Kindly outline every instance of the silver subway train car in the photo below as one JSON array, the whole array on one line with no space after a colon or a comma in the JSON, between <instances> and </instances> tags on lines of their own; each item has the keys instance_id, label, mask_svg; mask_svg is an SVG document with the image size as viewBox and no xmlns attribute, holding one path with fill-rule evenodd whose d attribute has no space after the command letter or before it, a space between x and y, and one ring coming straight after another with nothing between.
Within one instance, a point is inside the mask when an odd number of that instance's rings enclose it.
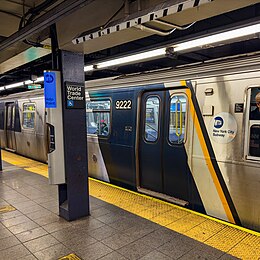
<instances>
[{"instance_id":1,"label":"silver subway train car","mask_svg":"<svg viewBox=\"0 0 260 260\"><path fill-rule=\"evenodd\" d=\"M155 196L220 219L259 231L260 223L260 118L251 115L259 113L260 103L255 97L260 91L260 55L249 55L241 57L180 67L172 69L123 76L86 82L86 114L89 175L95 178ZM1 122L0 127L2 148L7 148L26 156L45 161L47 142L42 92L36 91L4 97L0 101Z\"/></svg>"},{"instance_id":2,"label":"silver subway train car","mask_svg":"<svg viewBox=\"0 0 260 260\"><path fill-rule=\"evenodd\" d=\"M15 94L4 97L1 98L0 105L0 139L1 147L7 150L12 151L30 158L45 162L47 161L47 149L45 115L45 109L43 96L43 92L41 91L35 91L19 94Z\"/></svg>"}]
</instances>

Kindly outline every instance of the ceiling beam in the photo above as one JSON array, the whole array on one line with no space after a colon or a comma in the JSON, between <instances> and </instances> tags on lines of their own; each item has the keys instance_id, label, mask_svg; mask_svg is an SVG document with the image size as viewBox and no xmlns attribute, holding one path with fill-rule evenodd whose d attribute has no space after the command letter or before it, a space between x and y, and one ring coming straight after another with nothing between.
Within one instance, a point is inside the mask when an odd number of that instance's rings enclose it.
<instances>
[{"instance_id":1,"label":"ceiling beam","mask_svg":"<svg viewBox=\"0 0 260 260\"><path fill-rule=\"evenodd\" d=\"M7 39L0 43L0 51L1 51L11 46L13 44L18 42L16 41L21 41L38 32L48 27L56 22L65 16L83 7L84 6L89 4L95 0L65 0L60 4L55 7L35 20L31 23L24 27L20 30L8 37Z\"/></svg>"},{"instance_id":2,"label":"ceiling beam","mask_svg":"<svg viewBox=\"0 0 260 260\"><path fill-rule=\"evenodd\" d=\"M29 5L28 4L19 2L14 0L7 0L9 1L6 0L6 2L10 2L16 4L17 5L19 5L29 8L33 7Z\"/></svg>"},{"instance_id":3,"label":"ceiling beam","mask_svg":"<svg viewBox=\"0 0 260 260\"><path fill-rule=\"evenodd\" d=\"M23 17L15 13L9 12L4 10L0 10L0 13L3 13L17 18L20 19Z\"/></svg>"}]
</instances>

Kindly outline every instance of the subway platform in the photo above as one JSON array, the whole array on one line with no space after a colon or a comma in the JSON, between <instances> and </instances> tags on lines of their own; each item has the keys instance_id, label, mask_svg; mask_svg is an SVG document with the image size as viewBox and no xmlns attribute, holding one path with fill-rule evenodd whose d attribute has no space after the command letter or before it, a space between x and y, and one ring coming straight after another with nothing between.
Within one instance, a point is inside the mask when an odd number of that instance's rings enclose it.
<instances>
[{"instance_id":1,"label":"subway platform","mask_svg":"<svg viewBox=\"0 0 260 260\"><path fill-rule=\"evenodd\" d=\"M107 260L140 259L144 260L191 259L260 259L260 233L226 223L159 200L94 180L89 179L91 215L76 221L68 222L58 216L58 210L57 187L48 185L47 174L47 165L4 151L2 151L3 169L0 173L0 259L22 259L26 260L37 259L71 259L75 260L82 259L92 260L97 259Z\"/></svg>"}]
</instances>

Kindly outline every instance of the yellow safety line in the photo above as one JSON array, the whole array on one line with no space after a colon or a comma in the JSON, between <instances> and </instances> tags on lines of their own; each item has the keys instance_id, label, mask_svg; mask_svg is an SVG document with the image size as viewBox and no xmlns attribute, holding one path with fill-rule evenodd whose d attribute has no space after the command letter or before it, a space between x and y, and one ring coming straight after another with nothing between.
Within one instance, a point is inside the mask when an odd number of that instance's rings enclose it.
<instances>
[{"instance_id":1,"label":"yellow safety line","mask_svg":"<svg viewBox=\"0 0 260 260\"><path fill-rule=\"evenodd\" d=\"M231 223L235 223L235 221L224 193L219 181L210 157L209 153L202 131L197 115L195 111L194 105L191 98L191 92L190 90L186 90L186 94L188 97L191 116L197 132L200 143L204 156L207 165L218 193L223 206L225 211L228 218Z\"/></svg>"},{"instance_id":2,"label":"yellow safety line","mask_svg":"<svg viewBox=\"0 0 260 260\"><path fill-rule=\"evenodd\" d=\"M9 152L2 150L2 156L4 161L13 165L17 166L26 170L43 176L48 178L48 167L46 164L39 162L37 162L31 159Z\"/></svg>"},{"instance_id":3,"label":"yellow safety line","mask_svg":"<svg viewBox=\"0 0 260 260\"><path fill-rule=\"evenodd\" d=\"M150 196L133 191L120 187L110 183L104 182L90 177L88 178L92 181L101 183L105 185L110 186L114 188L122 190L136 195L146 198L159 203L168 205L175 208L197 215L219 223L237 229L260 237L260 232L255 231L227 222L223 220L218 219L214 217L188 209L171 203L166 201L161 200Z\"/></svg>"},{"instance_id":4,"label":"yellow safety line","mask_svg":"<svg viewBox=\"0 0 260 260\"><path fill-rule=\"evenodd\" d=\"M195 215L214 221L219 223L233 228L239 230L243 231L249 234L256 235L254 236L260 237L260 233L256 231L251 230L225 221L200 213L171 203L143 194L123 188L118 186L89 177L89 181L91 181L101 183L107 186L110 186L116 189L118 189L138 196L163 204L170 206L177 209L182 210ZM15 160L11 160L13 161L11 163L10 160L7 161L7 155L17 158L21 158L28 161L34 161L27 158L19 156L15 154L5 151L2 150L3 160L10 163L10 164L18 165L19 164L14 164ZM47 169L47 165L46 165L42 163L38 163L45 166L46 170L45 174L43 175L42 173L32 172L41 175L47 178L48 178ZM92 195L93 197L93 194L89 194Z\"/></svg>"}]
</instances>

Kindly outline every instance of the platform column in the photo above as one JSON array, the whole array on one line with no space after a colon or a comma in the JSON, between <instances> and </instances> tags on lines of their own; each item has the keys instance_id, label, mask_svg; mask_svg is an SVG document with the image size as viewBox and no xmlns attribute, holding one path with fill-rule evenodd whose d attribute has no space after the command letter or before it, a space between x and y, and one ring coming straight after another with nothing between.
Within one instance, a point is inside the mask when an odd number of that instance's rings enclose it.
<instances>
[{"instance_id":1,"label":"platform column","mask_svg":"<svg viewBox=\"0 0 260 260\"><path fill-rule=\"evenodd\" d=\"M60 51L60 62L61 78L62 98L63 123L64 145L65 171L66 183L58 185L59 199L59 215L69 221L74 220L89 215L89 202L88 179L87 151L86 126L85 94L84 85L84 55L80 53L74 53L66 51ZM72 92L75 90L82 90L83 99L76 99L72 98L73 102L69 102L70 97L68 97L68 86ZM77 94L70 93L73 97L77 97Z\"/></svg>"}]
</instances>

